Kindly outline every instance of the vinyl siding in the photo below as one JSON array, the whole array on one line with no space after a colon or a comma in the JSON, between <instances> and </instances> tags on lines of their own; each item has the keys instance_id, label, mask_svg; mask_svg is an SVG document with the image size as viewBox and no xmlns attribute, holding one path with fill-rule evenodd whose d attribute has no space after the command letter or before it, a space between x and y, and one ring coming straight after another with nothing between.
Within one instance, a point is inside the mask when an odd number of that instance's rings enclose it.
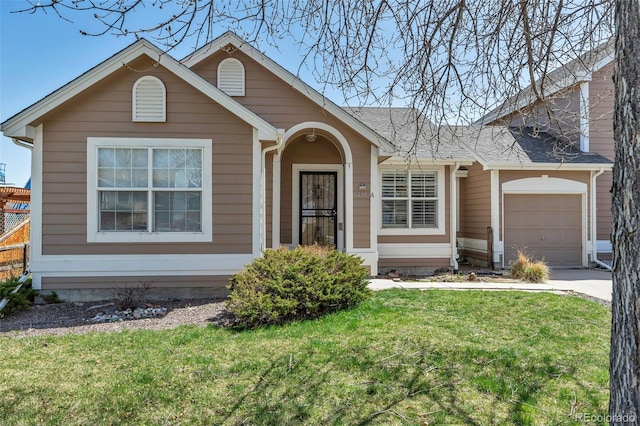
<instances>
[{"instance_id":1,"label":"vinyl siding","mask_svg":"<svg viewBox=\"0 0 640 426\"><path fill-rule=\"evenodd\" d=\"M233 98L278 128L288 129L303 122L316 121L325 123L337 129L346 138L352 152L354 186L365 182L370 188L370 161L371 155L370 142L344 124L323 108L310 100L284 81L274 75L241 51L236 51L230 55L240 60L245 68L245 96ZM354 248L370 248L370 206L368 200L354 199L354 217L353 242ZM227 52L221 52L213 54L201 62L193 66L191 69L213 84L217 84L217 67L221 60L230 56ZM281 241L284 245L290 241L291 224L285 210L282 210ZM283 186L281 200L283 208L291 209L290 191ZM285 166L283 162L281 183L286 186L291 176L285 176ZM352 197L352 193L344 196ZM286 148L283 156L288 152Z\"/></svg>"},{"instance_id":2,"label":"vinyl siding","mask_svg":"<svg viewBox=\"0 0 640 426\"><path fill-rule=\"evenodd\" d=\"M252 234L252 127L162 67L151 67L153 61L143 56L129 65L131 69L151 71L144 73L160 78L167 88L167 123L134 123L131 118L131 90L140 73L124 68L116 72L54 110L43 118L43 205L42 254L47 255L92 254L251 253ZM203 138L212 140L213 162L212 166L213 216L202 220L213 220L213 243L183 243L161 244L129 243L123 244L87 243L86 170L86 149L87 137Z\"/></svg>"},{"instance_id":3,"label":"vinyl siding","mask_svg":"<svg viewBox=\"0 0 640 426\"><path fill-rule=\"evenodd\" d=\"M476 163L468 168L468 177L459 179L460 185L463 189L464 196L460 200L460 231L462 237L486 240L487 234L487 227L491 227L491 175L489 171L484 171L479 163Z\"/></svg>"},{"instance_id":4,"label":"vinyl siding","mask_svg":"<svg viewBox=\"0 0 640 426\"><path fill-rule=\"evenodd\" d=\"M579 85L575 85L567 89L547 97L544 102L539 101L530 106L526 107L490 124L507 125L513 127L525 126L536 127L541 131L546 132L554 136L568 140L572 143L579 144L580 114L580 90Z\"/></svg>"},{"instance_id":5,"label":"vinyl siding","mask_svg":"<svg viewBox=\"0 0 640 426\"><path fill-rule=\"evenodd\" d=\"M614 88L612 79L613 71L613 62L593 74L589 87L590 107L590 151L598 153L609 159L614 160L613 114ZM606 172L597 178L597 198L596 202L597 212L597 240L610 240L612 219L611 210L611 198L612 172Z\"/></svg>"}]
</instances>

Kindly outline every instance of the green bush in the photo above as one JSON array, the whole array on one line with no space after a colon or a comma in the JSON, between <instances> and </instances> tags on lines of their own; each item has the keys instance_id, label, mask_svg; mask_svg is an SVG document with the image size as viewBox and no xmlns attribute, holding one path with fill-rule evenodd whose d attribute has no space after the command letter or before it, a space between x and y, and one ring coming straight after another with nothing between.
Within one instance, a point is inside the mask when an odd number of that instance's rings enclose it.
<instances>
[{"instance_id":1,"label":"green bush","mask_svg":"<svg viewBox=\"0 0 640 426\"><path fill-rule=\"evenodd\" d=\"M255 327L260 325L277 324L295 320L314 318L329 312L345 309L356 305L371 294L367 286L367 271L363 266L360 258L334 250L315 245L313 246L300 246L293 250L285 248L264 250L262 257L256 259L241 272L233 276L229 285L230 295L225 306L236 317L236 324L240 327Z\"/></svg>"},{"instance_id":2,"label":"green bush","mask_svg":"<svg viewBox=\"0 0 640 426\"><path fill-rule=\"evenodd\" d=\"M519 249L518 253L518 257L515 262L512 263L511 268L511 276L524 281L534 283L543 283L549 279L549 267L544 261L535 261L528 255Z\"/></svg>"},{"instance_id":3,"label":"green bush","mask_svg":"<svg viewBox=\"0 0 640 426\"><path fill-rule=\"evenodd\" d=\"M10 315L16 311L29 309L33 303L36 291L32 289L31 282L31 278L26 280L18 292L12 293L19 284L17 277L12 277L0 283L0 301L6 297L8 301L7 305L0 311L0 318Z\"/></svg>"}]
</instances>

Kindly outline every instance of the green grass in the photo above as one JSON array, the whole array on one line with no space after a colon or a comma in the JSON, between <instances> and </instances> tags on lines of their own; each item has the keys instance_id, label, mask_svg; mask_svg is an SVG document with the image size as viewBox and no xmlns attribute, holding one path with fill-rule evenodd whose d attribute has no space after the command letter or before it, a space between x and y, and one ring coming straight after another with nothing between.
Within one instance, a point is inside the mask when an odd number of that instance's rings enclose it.
<instances>
[{"instance_id":1,"label":"green grass","mask_svg":"<svg viewBox=\"0 0 640 426\"><path fill-rule=\"evenodd\" d=\"M576 414L606 415L608 396L608 353L610 312L606 307L575 297L514 292L392 291L379 292L358 308L306 322L242 332L212 328L185 327L157 332L141 331L29 338L0 337L0 424L150 424L271 424L275 425L298 424L576 424Z\"/></svg>"}]
</instances>

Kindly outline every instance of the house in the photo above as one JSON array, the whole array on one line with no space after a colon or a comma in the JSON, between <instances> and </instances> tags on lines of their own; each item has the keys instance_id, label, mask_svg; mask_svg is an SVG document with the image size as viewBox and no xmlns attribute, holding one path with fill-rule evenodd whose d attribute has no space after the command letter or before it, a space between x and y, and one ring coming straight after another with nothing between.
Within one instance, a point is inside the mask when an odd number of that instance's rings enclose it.
<instances>
[{"instance_id":1,"label":"house","mask_svg":"<svg viewBox=\"0 0 640 426\"><path fill-rule=\"evenodd\" d=\"M66 300L95 299L109 295L113 288L152 280L154 293L178 296L224 294L229 277L267 248L319 243L360 256L372 275L394 269L418 273L449 265L457 269L459 258L500 267L507 266L517 246L532 248L554 265L586 267L593 258L592 239L597 221L595 199L596 177L612 167L610 159L582 150L565 162L547 154L556 139L550 132L537 142L541 132L515 130L504 126L483 126L438 128L409 108L340 108L233 33L226 33L180 62L143 38L3 123L0 130L7 136L32 149L31 266L34 288L56 292Z\"/></svg>"},{"instance_id":2,"label":"house","mask_svg":"<svg viewBox=\"0 0 640 426\"><path fill-rule=\"evenodd\" d=\"M514 127L527 127L551 136L560 142L561 150L557 158L570 159L575 152L597 154L609 160L614 160L613 117L614 91L613 76L614 44L612 39L586 54L547 74L544 82L536 82L542 100L535 96L531 86L525 89L479 120L478 124ZM595 207L592 233L596 238L590 238L590 261L600 263L600 259L610 261L612 252L610 236L612 224L611 201L612 171L606 167L593 173L597 175L596 188L590 201Z\"/></svg>"}]
</instances>

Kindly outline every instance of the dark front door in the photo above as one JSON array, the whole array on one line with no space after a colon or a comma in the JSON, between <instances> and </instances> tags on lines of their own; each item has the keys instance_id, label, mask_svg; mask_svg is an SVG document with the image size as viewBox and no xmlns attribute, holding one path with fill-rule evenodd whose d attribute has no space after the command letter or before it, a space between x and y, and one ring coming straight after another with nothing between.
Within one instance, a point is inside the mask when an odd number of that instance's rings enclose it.
<instances>
[{"instance_id":1,"label":"dark front door","mask_svg":"<svg viewBox=\"0 0 640 426\"><path fill-rule=\"evenodd\" d=\"M336 247L337 239L337 172L300 172L300 238L299 245L311 245L315 243L319 245Z\"/></svg>"}]
</instances>

